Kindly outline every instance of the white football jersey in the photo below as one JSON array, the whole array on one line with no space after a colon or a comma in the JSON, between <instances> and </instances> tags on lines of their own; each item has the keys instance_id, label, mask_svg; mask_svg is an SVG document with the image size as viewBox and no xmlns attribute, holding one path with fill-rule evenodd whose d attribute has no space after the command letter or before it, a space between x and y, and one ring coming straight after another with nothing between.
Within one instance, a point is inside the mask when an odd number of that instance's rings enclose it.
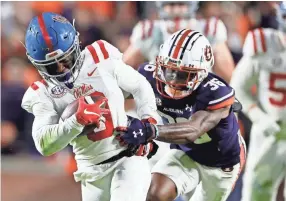
<instances>
[{"instance_id":1,"label":"white football jersey","mask_svg":"<svg viewBox=\"0 0 286 201\"><path fill-rule=\"evenodd\" d=\"M265 112L276 120L282 120L286 115L286 48L285 33L269 28L259 28L249 32L244 43L243 52L244 56L239 63L233 75L232 82L232 86L235 88L238 99L240 98L244 106L244 111L247 112L250 108L252 104L258 104ZM252 84L257 84L257 100L250 100L247 89Z\"/></svg>"},{"instance_id":2,"label":"white football jersey","mask_svg":"<svg viewBox=\"0 0 286 201\"><path fill-rule=\"evenodd\" d=\"M105 41L101 40L95 42L84 49L81 54L85 57L79 75L74 84L74 88L70 90L60 86L56 86L46 81L36 82L28 89L23 98L22 103L22 107L29 112L34 114L35 118L33 125L33 132L32 132L36 147L40 152L46 155L57 152L69 144L73 146L73 150L79 169L97 164L121 152L126 148L119 145L113 134L113 128L120 126L127 126L127 117L124 108L124 98L122 90L126 91L132 94L136 102L137 108L137 113L140 118L152 117L156 118L156 110L155 97L151 87L146 79L131 67L122 62L122 54L113 46ZM111 116L106 117L106 124L102 124L93 134L87 135L77 136L84 127L78 124L74 115L63 122L60 122L60 116L68 104L82 96L88 95L94 93L101 94L107 98L109 107L111 112ZM47 148L46 144L52 144Z\"/></svg>"},{"instance_id":3,"label":"white football jersey","mask_svg":"<svg viewBox=\"0 0 286 201\"><path fill-rule=\"evenodd\" d=\"M166 39L172 35L168 30L167 22L163 20L158 20L152 21L148 20L144 20L139 22L134 28L130 40L131 44L135 47L139 49L147 61L151 61L155 59L159 52L160 45L163 44ZM209 19L191 19L188 21L183 21L184 25L180 25L180 27L183 27L201 32L206 36L212 45L215 45L216 43L225 42L227 39L227 33L226 28L223 22L217 18L214 17Z\"/></svg>"}]
</instances>

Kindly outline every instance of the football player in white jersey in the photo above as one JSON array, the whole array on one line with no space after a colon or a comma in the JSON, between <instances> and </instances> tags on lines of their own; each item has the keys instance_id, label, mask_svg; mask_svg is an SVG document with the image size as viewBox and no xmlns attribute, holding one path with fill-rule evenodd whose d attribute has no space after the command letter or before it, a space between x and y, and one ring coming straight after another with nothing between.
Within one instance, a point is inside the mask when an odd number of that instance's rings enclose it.
<instances>
[{"instance_id":1,"label":"football player in white jersey","mask_svg":"<svg viewBox=\"0 0 286 201\"><path fill-rule=\"evenodd\" d=\"M198 6L198 2L180 1L161 1L157 3L158 10L160 19L152 21L148 20L140 21L134 28L130 41L130 45L124 53L123 58L126 63L134 67L138 67L144 60L153 61L158 54L160 45L171 35L175 32L182 29L191 29L202 32L209 40L214 50L215 63L212 69L214 73L218 75L228 82L230 81L233 69L234 69L234 63L228 47L226 43L227 37L227 31L223 22L219 19L214 17L207 19L195 19L195 13Z\"/></svg>"},{"instance_id":2,"label":"football player in white jersey","mask_svg":"<svg viewBox=\"0 0 286 201\"><path fill-rule=\"evenodd\" d=\"M231 84L236 91L236 95L243 105L243 112L249 117L253 124L251 132L248 156L243 183L242 201L275 200L278 185L280 184L282 178L286 176L286 143L285 139L286 131L286 46L285 34L286 28L285 16L282 16L282 11L286 14L285 9L278 9L280 30L276 30L269 28L260 28L250 31L246 38L243 50L244 55L238 64L232 78ZM257 85L257 96L254 98L250 96L249 88L255 84ZM285 2L280 5L285 7Z\"/></svg>"},{"instance_id":3,"label":"football player in white jersey","mask_svg":"<svg viewBox=\"0 0 286 201\"><path fill-rule=\"evenodd\" d=\"M137 107L137 113L140 118L148 120L156 117L156 110L155 97L151 87L147 80L135 70L122 61L122 53L108 42L101 40L95 42L81 51L79 44L79 34L67 19L57 14L47 12L33 18L30 23L26 32L25 43L28 58L37 69L44 79L32 84L25 94L22 101L22 107L35 116L32 133L36 148L43 156L49 156L65 148L68 144L72 145L78 169L74 174L76 181L82 181L82 201L89 201L141 201L145 200L151 177L147 158L139 156L126 157L129 152L127 147L121 146L113 135L113 128L120 126L127 126L127 117L124 110L124 98L122 90L131 93L135 99ZM79 98L79 106L76 113L64 121L59 121L62 113L68 104ZM85 125L96 124L99 128L87 135L80 135ZM89 96L91 94L102 97L99 102L93 103ZM97 105L105 103L109 110L100 111ZM105 119L105 123L100 123L101 119Z\"/></svg>"}]
</instances>

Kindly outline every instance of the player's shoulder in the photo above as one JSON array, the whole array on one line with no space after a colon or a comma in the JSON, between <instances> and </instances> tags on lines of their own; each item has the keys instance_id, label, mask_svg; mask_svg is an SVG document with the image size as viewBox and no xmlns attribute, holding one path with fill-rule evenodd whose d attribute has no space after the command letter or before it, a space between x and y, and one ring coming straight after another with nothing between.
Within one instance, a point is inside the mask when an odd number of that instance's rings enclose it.
<instances>
[{"instance_id":1,"label":"player's shoulder","mask_svg":"<svg viewBox=\"0 0 286 201\"><path fill-rule=\"evenodd\" d=\"M149 81L154 79L154 75L156 67L156 65L152 62L147 62L142 64L141 64L138 69L138 72L142 75L148 80L149 80Z\"/></svg>"},{"instance_id":2,"label":"player's shoulder","mask_svg":"<svg viewBox=\"0 0 286 201\"><path fill-rule=\"evenodd\" d=\"M31 84L29 88L26 91L22 99L21 107L27 111L30 112L32 112L32 108L34 104L38 103L45 100L46 99L48 99L46 94L48 85L46 81L44 80L40 80L42 81L37 81Z\"/></svg>"},{"instance_id":3,"label":"player's shoulder","mask_svg":"<svg viewBox=\"0 0 286 201\"><path fill-rule=\"evenodd\" d=\"M212 110L219 109L228 106L232 105L235 99L235 92L233 88L222 79L219 77L211 73L209 73L207 77L202 82L199 87L197 91L197 98L200 102L204 102L206 104L206 108Z\"/></svg>"},{"instance_id":4,"label":"player's shoulder","mask_svg":"<svg viewBox=\"0 0 286 201\"><path fill-rule=\"evenodd\" d=\"M216 42L223 42L227 40L227 32L225 24L224 25L223 21L216 17L210 17L212 18L202 19L198 19L198 23L201 30L200 31L209 39L211 43Z\"/></svg>"},{"instance_id":5,"label":"player's shoulder","mask_svg":"<svg viewBox=\"0 0 286 201\"><path fill-rule=\"evenodd\" d=\"M246 37L243 48L243 54L247 56L257 56L266 54L271 53L279 52L285 49L285 48L286 43L284 33L280 31L270 28L259 28L249 31Z\"/></svg>"},{"instance_id":6,"label":"player's shoulder","mask_svg":"<svg viewBox=\"0 0 286 201\"><path fill-rule=\"evenodd\" d=\"M84 55L88 57L86 58L92 58L92 61L96 64L100 63L109 59L122 59L122 53L114 46L110 43L104 40L97 40L91 44L86 46L85 50L86 54Z\"/></svg>"}]
</instances>

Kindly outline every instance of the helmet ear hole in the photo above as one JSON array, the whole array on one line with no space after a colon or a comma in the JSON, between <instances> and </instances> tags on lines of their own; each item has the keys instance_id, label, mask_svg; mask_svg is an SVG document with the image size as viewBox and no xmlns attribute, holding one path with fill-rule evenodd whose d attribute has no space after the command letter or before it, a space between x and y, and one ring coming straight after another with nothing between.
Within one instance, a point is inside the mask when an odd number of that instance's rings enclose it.
<instances>
[{"instance_id":1,"label":"helmet ear hole","mask_svg":"<svg viewBox=\"0 0 286 201\"><path fill-rule=\"evenodd\" d=\"M163 49L163 44L160 45L160 50Z\"/></svg>"}]
</instances>

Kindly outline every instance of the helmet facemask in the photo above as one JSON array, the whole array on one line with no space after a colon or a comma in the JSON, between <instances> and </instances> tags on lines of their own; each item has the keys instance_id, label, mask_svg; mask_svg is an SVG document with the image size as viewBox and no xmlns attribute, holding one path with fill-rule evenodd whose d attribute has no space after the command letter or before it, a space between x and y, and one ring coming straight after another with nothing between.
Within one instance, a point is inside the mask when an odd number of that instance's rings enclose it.
<instances>
[{"instance_id":1,"label":"helmet facemask","mask_svg":"<svg viewBox=\"0 0 286 201\"><path fill-rule=\"evenodd\" d=\"M183 66L179 60L175 61L169 57L157 57L156 62L156 67L155 76L157 83L157 89L160 94L165 97L175 99L180 99L185 97L191 94L199 85L204 78L207 73L205 69L201 68L196 68L193 66Z\"/></svg>"},{"instance_id":2,"label":"helmet facemask","mask_svg":"<svg viewBox=\"0 0 286 201\"><path fill-rule=\"evenodd\" d=\"M60 85L66 87L70 89L73 88L73 84L77 78L79 74L83 61L83 57L81 53L79 41L79 33L77 33L73 44L65 53L59 49L52 52L46 55L46 60L36 60L31 57L27 54L28 58L37 69L44 79L56 85Z\"/></svg>"}]
</instances>

